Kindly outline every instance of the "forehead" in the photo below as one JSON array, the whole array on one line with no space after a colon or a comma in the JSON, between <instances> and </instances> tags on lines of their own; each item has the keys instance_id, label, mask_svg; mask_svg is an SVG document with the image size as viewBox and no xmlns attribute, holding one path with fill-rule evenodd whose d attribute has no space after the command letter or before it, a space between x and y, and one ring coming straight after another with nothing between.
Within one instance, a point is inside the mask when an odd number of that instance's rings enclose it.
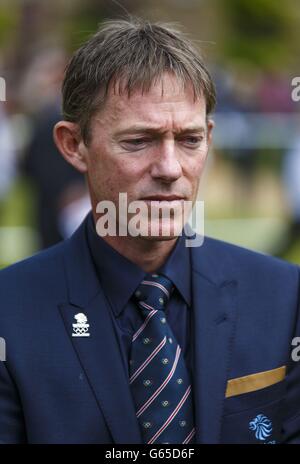
<instances>
[{"instance_id":1,"label":"forehead","mask_svg":"<svg viewBox=\"0 0 300 464\"><path fill-rule=\"evenodd\" d=\"M195 99L194 91L191 84L184 85L173 76L165 75L157 83L153 83L148 91L143 91L137 88L129 97L127 92L117 92L110 88L107 97L106 102L102 111L100 120L104 123L108 123L124 127L129 126L133 123L141 122L159 126L164 126L172 124L174 126L184 126L193 123L198 124L204 123L206 116L206 104L203 95L199 98Z\"/></svg>"}]
</instances>

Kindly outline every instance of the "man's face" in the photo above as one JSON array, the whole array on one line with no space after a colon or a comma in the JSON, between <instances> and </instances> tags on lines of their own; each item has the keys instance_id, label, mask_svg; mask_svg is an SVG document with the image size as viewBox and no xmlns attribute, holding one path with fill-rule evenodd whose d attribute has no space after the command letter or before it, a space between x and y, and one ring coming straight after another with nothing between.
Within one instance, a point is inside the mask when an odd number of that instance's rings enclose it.
<instances>
[{"instance_id":1,"label":"man's face","mask_svg":"<svg viewBox=\"0 0 300 464\"><path fill-rule=\"evenodd\" d=\"M92 202L94 210L99 201L106 200L112 201L118 210L119 192L126 192L128 204L135 200L146 200L149 207L153 206L160 207L158 201L166 200L164 211L182 204L184 200L195 201L199 182L204 166L211 136L212 122L206 123L206 105L203 97L195 101L192 88L183 89L174 76L166 74L161 83L152 86L149 92L136 91L128 98L127 94L121 95L109 92L104 108L93 118L91 128L91 138L88 148L81 142L80 149L84 151L87 162L87 176ZM171 228L179 216L175 214L171 216Z\"/></svg>"}]
</instances>

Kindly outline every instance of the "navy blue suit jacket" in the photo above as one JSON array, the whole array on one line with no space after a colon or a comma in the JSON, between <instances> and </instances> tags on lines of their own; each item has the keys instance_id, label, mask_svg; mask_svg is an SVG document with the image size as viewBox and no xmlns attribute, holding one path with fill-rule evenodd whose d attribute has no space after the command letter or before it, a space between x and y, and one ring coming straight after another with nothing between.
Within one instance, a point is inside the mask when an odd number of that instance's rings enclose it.
<instances>
[{"instance_id":1,"label":"navy blue suit jacket","mask_svg":"<svg viewBox=\"0 0 300 464\"><path fill-rule=\"evenodd\" d=\"M141 437L128 382L123 365L109 307L88 251L84 222L70 239L0 272L0 336L6 340L7 359L0 363L0 443L141 443ZM292 338L300 335L299 310L299 270L296 266L216 240L206 238L203 246L191 248L192 268L194 349L193 383L197 432L196 443L245 443L300 442L300 362L291 361ZM90 337L72 337L74 316L83 312L88 318Z\"/></svg>"}]
</instances>

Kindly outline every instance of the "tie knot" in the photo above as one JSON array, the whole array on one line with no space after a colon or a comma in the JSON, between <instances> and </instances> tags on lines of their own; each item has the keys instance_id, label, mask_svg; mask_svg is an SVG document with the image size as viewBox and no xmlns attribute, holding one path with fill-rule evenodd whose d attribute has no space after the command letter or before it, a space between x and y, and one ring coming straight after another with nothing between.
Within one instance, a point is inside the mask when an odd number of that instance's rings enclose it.
<instances>
[{"instance_id":1,"label":"tie knot","mask_svg":"<svg viewBox=\"0 0 300 464\"><path fill-rule=\"evenodd\" d=\"M162 275L156 274L147 274L138 287L135 292L134 295L138 302L143 303L143 307L150 310L154 309L159 310L164 310L174 288L172 281L166 277Z\"/></svg>"}]
</instances>

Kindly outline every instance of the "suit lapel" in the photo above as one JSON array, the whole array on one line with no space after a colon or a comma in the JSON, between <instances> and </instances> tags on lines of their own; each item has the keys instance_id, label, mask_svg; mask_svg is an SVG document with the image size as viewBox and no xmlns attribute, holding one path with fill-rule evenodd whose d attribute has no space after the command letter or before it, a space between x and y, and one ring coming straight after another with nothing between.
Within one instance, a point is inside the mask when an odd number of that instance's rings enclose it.
<instances>
[{"instance_id":1,"label":"suit lapel","mask_svg":"<svg viewBox=\"0 0 300 464\"><path fill-rule=\"evenodd\" d=\"M218 443L220 439L223 407L230 361L231 348L233 339L236 314L236 292L237 282L232 279L225 279L218 253L211 253L210 239L206 239L205 244L198 249L192 249L193 320L194 336L194 390L197 432L196 443Z\"/></svg>"},{"instance_id":2,"label":"suit lapel","mask_svg":"<svg viewBox=\"0 0 300 464\"><path fill-rule=\"evenodd\" d=\"M126 373L122 360L121 353L107 301L104 295L87 248L84 231L85 222L69 241L65 258L66 272L69 285L69 302L59 305L66 329L98 403L106 422L115 443L142 443L134 406ZM73 329L72 324L77 322L73 317L79 313L84 313L88 320L90 337L72 337Z\"/></svg>"}]
</instances>

